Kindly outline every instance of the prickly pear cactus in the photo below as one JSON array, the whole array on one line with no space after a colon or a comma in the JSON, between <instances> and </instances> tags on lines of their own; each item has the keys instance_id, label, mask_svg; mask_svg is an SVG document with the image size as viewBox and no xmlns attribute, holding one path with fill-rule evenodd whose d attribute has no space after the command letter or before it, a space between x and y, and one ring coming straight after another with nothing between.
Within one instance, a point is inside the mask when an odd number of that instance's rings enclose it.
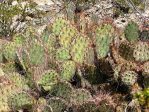
<instances>
[{"instance_id":1,"label":"prickly pear cactus","mask_svg":"<svg viewBox=\"0 0 149 112\"><path fill-rule=\"evenodd\" d=\"M143 42L139 41L141 42L136 43L134 50L133 55L136 61L142 62L147 61L149 60L149 44L147 42Z\"/></svg>"},{"instance_id":2,"label":"prickly pear cactus","mask_svg":"<svg viewBox=\"0 0 149 112\"><path fill-rule=\"evenodd\" d=\"M58 81L58 76L59 74L54 70L49 70L47 71L46 71L42 74L40 79L37 83L38 85L42 87L45 91L47 91L51 90L51 89L55 83L56 84Z\"/></svg>"},{"instance_id":3,"label":"prickly pear cactus","mask_svg":"<svg viewBox=\"0 0 149 112\"><path fill-rule=\"evenodd\" d=\"M52 26L52 30L54 34L58 36L59 34L60 36L60 32L61 33L63 28L67 26L68 24L66 20L62 18L57 18L53 24Z\"/></svg>"},{"instance_id":4,"label":"prickly pear cactus","mask_svg":"<svg viewBox=\"0 0 149 112\"><path fill-rule=\"evenodd\" d=\"M13 38L13 42L18 45L23 45L25 42L25 37L21 34L16 34Z\"/></svg>"},{"instance_id":5,"label":"prickly pear cactus","mask_svg":"<svg viewBox=\"0 0 149 112\"><path fill-rule=\"evenodd\" d=\"M136 42L138 40L139 36L139 27L138 26L135 22L131 21L130 21L127 26L126 26L124 31L125 35L125 38L130 42Z\"/></svg>"},{"instance_id":6,"label":"prickly pear cactus","mask_svg":"<svg viewBox=\"0 0 149 112\"><path fill-rule=\"evenodd\" d=\"M72 89L71 85L69 83L65 82L59 82L54 85L53 86L51 90L50 89L50 94L53 96L65 99L67 101L69 101L71 97Z\"/></svg>"},{"instance_id":7,"label":"prickly pear cactus","mask_svg":"<svg viewBox=\"0 0 149 112\"><path fill-rule=\"evenodd\" d=\"M53 27L53 33L58 36L59 42L60 45L66 48L69 48L72 40L73 38L77 33L76 34L76 30L72 25L71 26L69 22L64 19L60 18L58 18L54 23L52 29Z\"/></svg>"},{"instance_id":8,"label":"prickly pear cactus","mask_svg":"<svg viewBox=\"0 0 149 112\"><path fill-rule=\"evenodd\" d=\"M47 41L44 42L44 44L46 47L46 52L48 53L48 57L52 59L54 59L56 54L56 49L55 49L57 42L56 36L54 34L50 34L47 38Z\"/></svg>"},{"instance_id":9,"label":"prickly pear cactus","mask_svg":"<svg viewBox=\"0 0 149 112\"><path fill-rule=\"evenodd\" d=\"M9 62L7 63L6 63L1 66L2 68L5 73L11 73L16 71L16 67L14 62Z\"/></svg>"},{"instance_id":10,"label":"prickly pear cactus","mask_svg":"<svg viewBox=\"0 0 149 112\"><path fill-rule=\"evenodd\" d=\"M126 72L122 73L121 78L122 82L127 85L133 85L137 80L137 73L136 73L133 71L124 71Z\"/></svg>"},{"instance_id":11,"label":"prickly pear cactus","mask_svg":"<svg viewBox=\"0 0 149 112\"><path fill-rule=\"evenodd\" d=\"M3 47L3 51L2 51L5 58L9 61L11 61L11 62L16 60L16 56L17 48L18 46L13 42L10 42L6 43Z\"/></svg>"},{"instance_id":12,"label":"prickly pear cactus","mask_svg":"<svg viewBox=\"0 0 149 112\"><path fill-rule=\"evenodd\" d=\"M75 90L74 90L71 98L73 98L71 100L74 105L80 105L90 100L92 97L89 91L84 89L77 89Z\"/></svg>"},{"instance_id":13,"label":"prickly pear cactus","mask_svg":"<svg viewBox=\"0 0 149 112\"><path fill-rule=\"evenodd\" d=\"M45 112L62 112L66 110L67 110L68 106L68 103L64 100L61 98L55 97L53 97L49 99L48 102L47 108L45 108ZM49 107L49 108L48 109L48 107Z\"/></svg>"},{"instance_id":14,"label":"prickly pear cactus","mask_svg":"<svg viewBox=\"0 0 149 112\"><path fill-rule=\"evenodd\" d=\"M76 31L73 27L69 26L70 27L64 27L62 32L60 33L59 37L59 41L60 45L66 48L70 47L70 45L74 36L76 35Z\"/></svg>"},{"instance_id":15,"label":"prickly pear cactus","mask_svg":"<svg viewBox=\"0 0 149 112\"><path fill-rule=\"evenodd\" d=\"M128 43L124 42L120 44L119 49L119 55L125 59L129 61L133 61L134 59L133 54L133 50L134 50L132 45L131 45Z\"/></svg>"},{"instance_id":16,"label":"prickly pear cactus","mask_svg":"<svg viewBox=\"0 0 149 112\"><path fill-rule=\"evenodd\" d=\"M11 109L15 111L22 109L26 109L31 111L33 107L34 102L34 98L28 94L24 92L20 92L22 93L18 93L10 95L9 98L8 103Z\"/></svg>"},{"instance_id":17,"label":"prickly pear cactus","mask_svg":"<svg viewBox=\"0 0 149 112\"><path fill-rule=\"evenodd\" d=\"M69 60L71 58L69 50L62 47L62 48L57 49L56 54L56 60L60 61Z\"/></svg>"},{"instance_id":18,"label":"prickly pear cactus","mask_svg":"<svg viewBox=\"0 0 149 112\"><path fill-rule=\"evenodd\" d=\"M71 61L64 61L66 62L62 62L61 73L60 75L63 80L70 81L73 77L76 71L76 66L75 62Z\"/></svg>"},{"instance_id":19,"label":"prickly pear cactus","mask_svg":"<svg viewBox=\"0 0 149 112\"><path fill-rule=\"evenodd\" d=\"M31 64L36 66L44 63L44 51L43 47L37 44L33 45L29 52L30 62Z\"/></svg>"},{"instance_id":20,"label":"prickly pear cactus","mask_svg":"<svg viewBox=\"0 0 149 112\"><path fill-rule=\"evenodd\" d=\"M90 53L88 52L87 51L87 50L89 46L90 42L88 38L81 35L78 35L77 38L76 37L72 44L71 52L72 60L74 60L76 62L81 64L86 61L85 58L87 53Z\"/></svg>"},{"instance_id":21,"label":"prickly pear cactus","mask_svg":"<svg viewBox=\"0 0 149 112\"><path fill-rule=\"evenodd\" d=\"M32 40L31 42L27 44L25 48L24 48L20 54L22 64L27 68L29 68L33 66L37 66L44 65L45 61L45 54L44 47L36 40Z\"/></svg>"},{"instance_id":22,"label":"prickly pear cactus","mask_svg":"<svg viewBox=\"0 0 149 112\"><path fill-rule=\"evenodd\" d=\"M16 73L11 73L7 76L8 75L4 75L1 77L0 86L0 96L1 94L0 101L0 111L3 112L7 112L11 110L11 109L8 103L9 97L13 94L14 94L23 90L27 90L28 88L27 84L26 86L26 81L24 79L20 74Z\"/></svg>"},{"instance_id":23,"label":"prickly pear cactus","mask_svg":"<svg viewBox=\"0 0 149 112\"><path fill-rule=\"evenodd\" d=\"M97 28L95 32L95 40L96 50L98 58L98 59L106 57L109 51L109 48L111 43L113 39L113 35L114 29L112 25L108 24L104 24L98 27Z\"/></svg>"}]
</instances>

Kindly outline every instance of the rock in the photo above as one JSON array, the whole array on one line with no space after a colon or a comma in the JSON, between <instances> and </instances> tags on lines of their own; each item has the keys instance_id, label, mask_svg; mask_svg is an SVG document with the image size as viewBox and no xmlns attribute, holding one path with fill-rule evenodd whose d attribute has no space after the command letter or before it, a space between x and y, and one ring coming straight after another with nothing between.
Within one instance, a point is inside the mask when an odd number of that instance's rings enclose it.
<instances>
[{"instance_id":1,"label":"rock","mask_svg":"<svg viewBox=\"0 0 149 112\"><path fill-rule=\"evenodd\" d=\"M37 3L39 5L53 5L55 3L51 0L33 0L33 2Z\"/></svg>"}]
</instances>

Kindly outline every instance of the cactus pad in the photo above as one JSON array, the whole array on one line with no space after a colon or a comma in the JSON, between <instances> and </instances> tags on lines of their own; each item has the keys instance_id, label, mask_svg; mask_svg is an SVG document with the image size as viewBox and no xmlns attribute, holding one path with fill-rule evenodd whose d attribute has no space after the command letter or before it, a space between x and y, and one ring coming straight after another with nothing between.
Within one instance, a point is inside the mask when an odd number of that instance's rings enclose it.
<instances>
[{"instance_id":1,"label":"cactus pad","mask_svg":"<svg viewBox=\"0 0 149 112\"><path fill-rule=\"evenodd\" d=\"M17 45L13 42L10 42L6 43L3 47L3 53L5 58L9 61L15 61L16 57Z\"/></svg>"},{"instance_id":2,"label":"cactus pad","mask_svg":"<svg viewBox=\"0 0 149 112\"><path fill-rule=\"evenodd\" d=\"M85 59L87 52L88 54L87 49L89 45L89 39L85 37L80 35L81 36L79 36L76 38L75 39L72 46L71 51L71 55L73 60L78 63L83 64L81 63L85 62Z\"/></svg>"},{"instance_id":3,"label":"cactus pad","mask_svg":"<svg viewBox=\"0 0 149 112\"><path fill-rule=\"evenodd\" d=\"M57 72L53 70L48 70L50 71L47 71L44 73L43 74L38 82L37 82L39 86L43 87L44 90L49 91L52 87L53 85L57 83L58 79L57 80L58 76L58 73Z\"/></svg>"},{"instance_id":4,"label":"cactus pad","mask_svg":"<svg viewBox=\"0 0 149 112\"><path fill-rule=\"evenodd\" d=\"M76 71L76 66L75 62L71 61L66 61L62 63L61 74L62 79L65 80L70 81L73 77Z\"/></svg>"},{"instance_id":5,"label":"cactus pad","mask_svg":"<svg viewBox=\"0 0 149 112\"><path fill-rule=\"evenodd\" d=\"M122 74L121 78L122 82L127 85L133 85L137 80L137 73L136 73L133 71L126 71Z\"/></svg>"},{"instance_id":6,"label":"cactus pad","mask_svg":"<svg viewBox=\"0 0 149 112\"><path fill-rule=\"evenodd\" d=\"M20 92L22 93L18 93L11 95L8 101L9 104L12 109L13 110L28 109L29 110L30 109L31 110L33 106L34 102L34 101L33 97L32 97L26 93L24 92Z\"/></svg>"},{"instance_id":7,"label":"cactus pad","mask_svg":"<svg viewBox=\"0 0 149 112\"><path fill-rule=\"evenodd\" d=\"M60 48L58 50L57 48L56 56L56 60L61 61L67 60L71 58L70 53L68 49Z\"/></svg>"},{"instance_id":8,"label":"cactus pad","mask_svg":"<svg viewBox=\"0 0 149 112\"><path fill-rule=\"evenodd\" d=\"M134 59L133 54L133 50L134 50L132 46L127 43L123 42L125 43L121 43L119 47L119 52L120 56L129 61L133 61Z\"/></svg>"},{"instance_id":9,"label":"cactus pad","mask_svg":"<svg viewBox=\"0 0 149 112\"><path fill-rule=\"evenodd\" d=\"M54 85L50 91L50 94L53 96L59 97L64 99L68 101L69 101L71 96L72 90L72 88L70 84L66 82L58 82L58 83Z\"/></svg>"},{"instance_id":10,"label":"cactus pad","mask_svg":"<svg viewBox=\"0 0 149 112\"><path fill-rule=\"evenodd\" d=\"M29 52L29 60L31 61L29 61L31 65L36 66L38 66L44 64L44 56L45 58L44 52L44 48L42 46L35 43L36 44L33 44L29 50L28 54Z\"/></svg>"},{"instance_id":11,"label":"cactus pad","mask_svg":"<svg viewBox=\"0 0 149 112\"><path fill-rule=\"evenodd\" d=\"M67 109L67 105L68 105L63 99L55 97L53 97L49 99L48 102L48 107L50 107L46 110L49 112L63 112Z\"/></svg>"},{"instance_id":12,"label":"cactus pad","mask_svg":"<svg viewBox=\"0 0 149 112\"><path fill-rule=\"evenodd\" d=\"M72 95L72 100L71 98L72 102L73 103L75 104L73 105L80 105L90 100L92 97L89 91L84 89L78 89L74 90L74 91Z\"/></svg>"},{"instance_id":13,"label":"cactus pad","mask_svg":"<svg viewBox=\"0 0 149 112\"><path fill-rule=\"evenodd\" d=\"M99 59L102 58L106 57L109 51L110 43L111 43L113 39L113 35L114 29L110 24L104 24L102 25L96 29L95 34L95 42L97 55Z\"/></svg>"},{"instance_id":14,"label":"cactus pad","mask_svg":"<svg viewBox=\"0 0 149 112\"><path fill-rule=\"evenodd\" d=\"M139 36L139 30L138 26L135 22L131 21L131 23L130 21L126 27L125 28L125 32L124 30L125 36L125 38L130 42L136 42L138 40Z\"/></svg>"},{"instance_id":15,"label":"cactus pad","mask_svg":"<svg viewBox=\"0 0 149 112\"><path fill-rule=\"evenodd\" d=\"M149 44L145 42L138 42L137 44L136 42L135 48L133 54L134 57L136 61L145 62L143 61L148 61L149 59Z\"/></svg>"}]
</instances>

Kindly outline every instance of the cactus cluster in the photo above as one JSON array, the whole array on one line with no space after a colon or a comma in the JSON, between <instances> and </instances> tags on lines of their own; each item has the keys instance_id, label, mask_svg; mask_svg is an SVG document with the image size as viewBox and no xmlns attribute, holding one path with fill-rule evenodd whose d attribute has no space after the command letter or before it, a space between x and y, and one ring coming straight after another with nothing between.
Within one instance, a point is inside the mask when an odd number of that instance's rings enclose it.
<instances>
[{"instance_id":1,"label":"cactus cluster","mask_svg":"<svg viewBox=\"0 0 149 112\"><path fill-rule=\"evenodd\" d=\"M147 41L139 40L139 29L136 23L132 22L128 23L122 35L126 37L122 40L120 38L115 27L112 23L104 22L100 25L97 25L94 30L89 32L92 35L85 34L77 29L71 22L64 18L59 17L49 26L43 31L43 35L37 35L31 27L22 34L15 35L12 41L6 41L2 44L0 44L0 65L0 111L17 111L25 109L32 109L29 111L50 112L48 111L55 112L67 111L71 109L78 112L92 112L97 111L110 112L114 112L116 106L113 102L119 102L122 97L121 97L117 96L117 92L113 90L113 85L117 84L121 86L128 87L132 92L134 85L139 83L139 77L142 76L143 80L143 88L148 89L149 73L149 45ZM104 95L105 93L98 95L99 90L101 90L112 87L113 94ZM119 98L114 101L108 98L115 95ZM144 102L148 100L148 98L145 91ZM118 41L119 45L114 41Z\"/></svg>"}]
</instances>

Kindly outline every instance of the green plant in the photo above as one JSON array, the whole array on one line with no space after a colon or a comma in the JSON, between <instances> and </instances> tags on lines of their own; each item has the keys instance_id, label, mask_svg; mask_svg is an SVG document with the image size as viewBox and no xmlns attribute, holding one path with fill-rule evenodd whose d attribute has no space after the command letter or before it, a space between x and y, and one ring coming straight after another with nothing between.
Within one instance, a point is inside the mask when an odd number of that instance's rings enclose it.
<instances>
[{"instance_id":1,"label":"green plant","mask_svg":"<svg viewBox=\"0 0 149 112\"><path fill-rule=\"evenodd\" d=\"M45 91L47 91L51 90L52 86L53 87L56 83L57 85L58 79L59 74L55 71L53 70L47 70L49 71L45 71L41 76L40 80L38 81L37 82L38 85L42 87Z\"/></svg>"},{"instance_id":2,"label":"green plant","mask_svg":"<svg viewBox=\"0 0 149 112\"><path fill-rule=\"evenodd\" d=\"M53 97L49 99L48 102L47 108L45 108L45 111L52 112L61 112L67 110L68 106L67 102L60 98L54 97Z\"/></svg>"},{"instance_id":3,"label":"green plant","mask_svg":"<svg viewBox=\"0 0 149 112\"><path fill-rule=\"evenodd\" d=\"M90 52L87 52L88 46L89 48L90 40L88 38L81 35L78 35L74 40L72 44L73 44L71 49L71 53L72 59L73 60L76 62L81 64L86 62L85 57L86 59L86 54Z\"/></svg>"},{"instance_id":4,"label":"green plant","mask_svg":"<svg viewBox=\"0 0 149 112\"><path fill-rule=\"evenodd\" d=\"M59 82L54 85L53 86L50 91L49 93L53 96L65 99L67 101L69 101L71 97L71 94L73 89L69 83L67 82Z\"/></svg>"},{"instance_id":5,"label":"green plant","mask_svg":"<svg viewBox=\"0 0 149 112\"><path fill-rule=\"evenodd\" d=\"M56 52L56 60L61 61L69 60L71 58L69 50L65 48L61 47L62 48L58 48Z\"/></svg>"},{"instance_id":6,"label":"green plant","mask_svg":"<svg viewBox=\"0 0 149 112\"><path fill-rule=\"evenodd\" d=\"M122 73L121 78L122 82L127 85L133 85L137 80L137 74L133 71L124 71L126 72Z\"/></svg>"},{"instance_id":7,"label":"green plant","mask_svg":"<svg viewBox=\"0 0 149 112\"><path fill-rule=\"evenodd\" d=\"M149 46L147 42L142 42L140 41L136 43L135 46L134 50L133 55L136 61L142 62L147 61L149 60Z\"/></svg>"},{"instance_id":8,"label":"green plant","mask_svg":"<svg viewBox=\"0 0 149 112\"><path fill-rule=\"evenodd\" d=\"M25 81L23 77L19 74L15 72L13 73L9 73L8 76L6 74L1 77L1 79L3 79L0 86L0 96L1 94L0 101L0 111L10 111L11 109L8 103L9 98L11 95L23 90L27 90L28 88L28 86L27 86Z\"/></svg>"},{"instance_id":9,"label":"green plant","mask_svg":"<svg viewBox=\"0 0 149 112\"><path fill-rule=\"evenodd\" d=\"M61 74L60 75L63 80L70 81L73 77L76 71L76 66L75 62L71 61L64 61L66 62L62 62L61 70Z\"/></svg>"},{"instance_id":10,"label":"green plant","mask_svg":"<svg viewBox=\"0 0 149 112\"><path fill-rule=\"evenodd\" d=\"M132 21L130 21L127 26L126 26L124 31L125 35L125 38L130 42L134 42L138 41L139 37L139 29L138 25L134 22Z\"/></svg>"},{"instance_id":11,"label":"green plant","mask_svg":"<svg viewBox=\"0 0 149 112\"><path fill-rule=\"evenodd\" d=\"M111 42L112 42L113 38L114 29L112 25L108 24L102 24L101 26L97 27L96 31L95 32L95 42L94 42L96 46L96 50L98 59L100 59L106 57L110 49L109 50L110 46Z\"/></svg>"},{"instance_id":12,"label":"green plant","mask_svg":"<svg viewBox=\"0 0 149 112\"><path fill-rule=\"evenodd\" d=\"M148 107L149 109L149 88L147 88L142 91L140 91L135 94L134 93L134 97L138 100L141 105L145 105L147 109Z\"/></svg>"},{"instance_id":13,"label":"green plant","mask_svg":"<svg viewBox=\"0 0 149 112\"><path fill-rule=\"evenodd\" d=\"M84 89L78 89L74 90L72 94L71 101L74 105L80 105L90 100L92 97L89 91Z\"/></svg>"},{"instance_id":14,"label":"green plant","mask_svg":"<svg viewBox=\"0 0 149 112\"><path fill-rule=\"evenodd\" d=\"M34 99L33 97L28 94L24 92L19 93L13 94L9 96L8 105L9 103L10 108L12 108L12 110L17 111L17 110L26 109L31 111L33 109Z\"/></svg>"}]
</instances>

